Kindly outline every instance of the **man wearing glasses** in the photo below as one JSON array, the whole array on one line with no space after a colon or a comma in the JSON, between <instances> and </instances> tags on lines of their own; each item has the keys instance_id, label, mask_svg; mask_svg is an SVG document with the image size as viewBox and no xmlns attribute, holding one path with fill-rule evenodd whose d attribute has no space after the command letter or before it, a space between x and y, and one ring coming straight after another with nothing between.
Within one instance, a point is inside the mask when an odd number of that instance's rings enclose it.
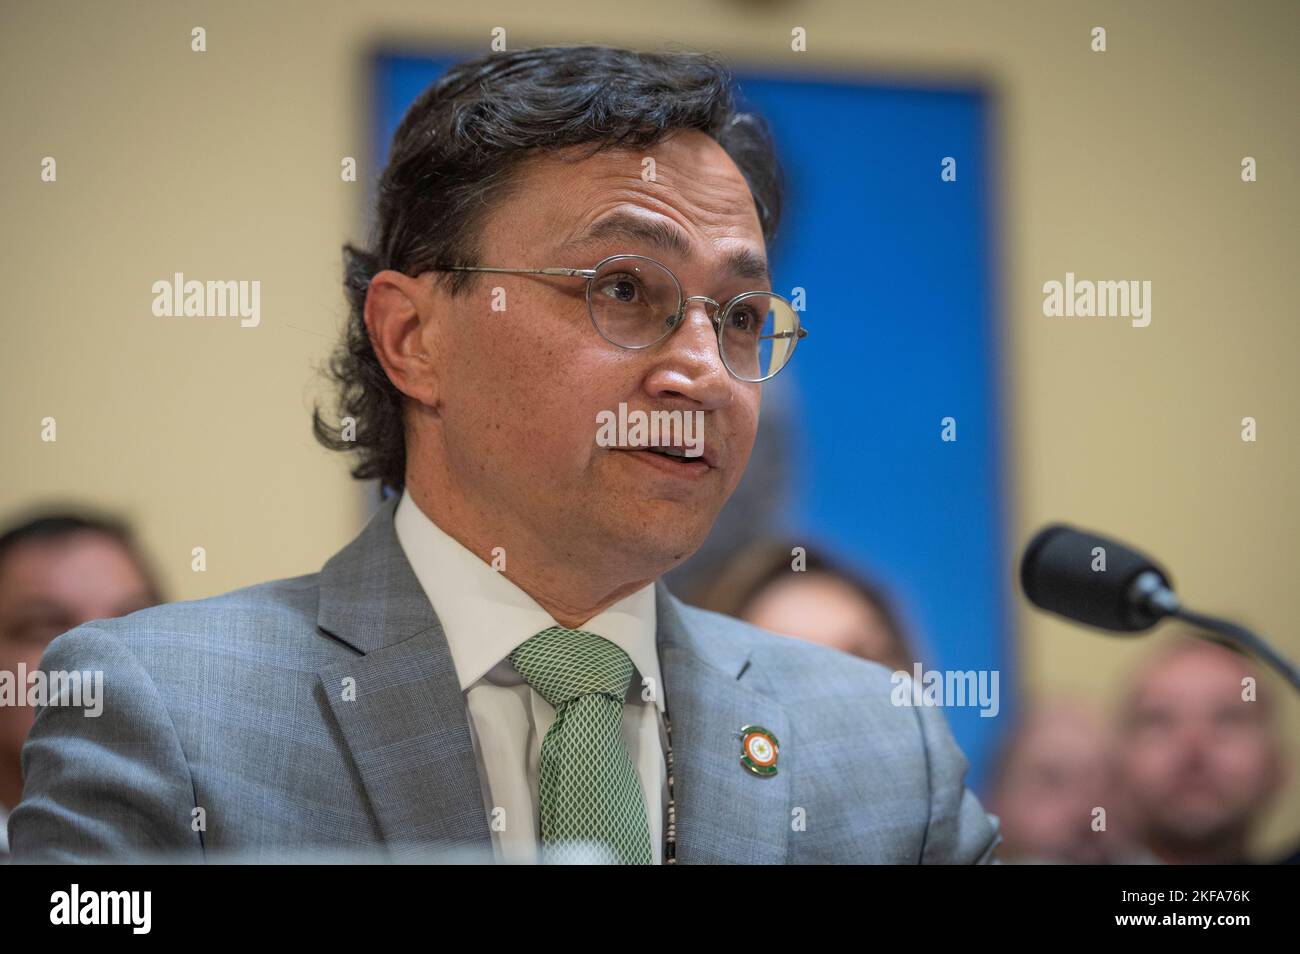
<instances>
[{"instance_id":1,"label":"man wearing glasses","mask_svg":"<svg viewBox=\"0 0 1300 954\"><path fill-rule=\"evenodd\" d=\"M15 856L241 851L268 858L290 849L481 850L504 862L607 860L625 863L989 862L1000 836L963 781L965 762L938 710L893 706L885 668L679 604L658 579L697 550L744 471L754 443L763 384L788 364L808 329L769 275L766 250L780 219L780 174L763 122L734 110L728 71L710 56L575 47L497 53L456 67L415 101L398 129L380 185L371 247L346 247L351 319L331 370L340 390L337 414L316 413L317 438L356 457L353 473L393 492L362 534L314 575L80 628L56 641L44 659L51 668L106 668L120 702L95 724L52 707L41 714L23 756L28 787L10 825ZM703 423L702 453L688 456L674 440L597 441L597 420L619 408L696 414Z\"/></svg>"}]
</instances>

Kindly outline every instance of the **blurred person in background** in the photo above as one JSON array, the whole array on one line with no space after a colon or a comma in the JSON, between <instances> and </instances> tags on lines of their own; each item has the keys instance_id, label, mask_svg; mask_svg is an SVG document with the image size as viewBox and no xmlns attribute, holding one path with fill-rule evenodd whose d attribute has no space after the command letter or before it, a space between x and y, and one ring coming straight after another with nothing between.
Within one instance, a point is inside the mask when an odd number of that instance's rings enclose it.
<instances>
[{"instance_id":1,"label":"blurred person in background","mask_svg":"<svg viewBox=\"0 0 1300 954\"><path fill-rule=\"evenodd\" d=\"M765 630L830 647L899 670L912 671L915 655L888 600L878 587L832 558L800 547L790 541L763 540L738 551L712 581L696 586L685 598L699 607L738 617ZM804 551L796 558L796 549Z\"/></svg>"},{"instance_id":2,"label":"blurred person in background","mask_svg":"<svg viewBox=\"0 0 1300 954\"><path fill-rule=\"evenodd\" d=\"M1019 723L1005 743L996 770L990 798L990 810L1000 818L1005 840L998 855L1003 861L1019 863L1100 864L1135 861L1116 798L1117 753L1114 739L1100 716L1080 702L1054 701L1026 707Z\"/></svg>"},{"instance_id":3,"label":"blurred person in background","mask_svg":"<svg viewBox=\"0 0 1300 954\"><path fill-rule=\"evenodd\" d=\"M158 588L126 525L118 520L69 511L48 512L21 521L0 534L0 673L10 673L20 702L26 699L25 685L19 679L20 670L29 673L37 670L44 649L55 637L87 621L125 615L161 602ZM0 854L7 849L6 821L9 811L19 803L22 787L20 751L34 719L34 709L27 704L0 705Z\"/></svg>"},{"instance_id":4,"label":"blurred person in background","mask_svg":"<svg viewBox=\"0 0 1300 954\"><path fill-rule=\"evenodd\" d=\"M1175 864L1220 864L1249 863L1248 843L1254 828L1284 784L1288 768L1282 753L1269 686L1257 677L1261 668L1237 651L1184 634L1161 650L1139 670L1121 710L1121 781L1136 836L1153 861ZM1253 681L1253 699L1246 680Z\"/></svg>"}]
</instances>

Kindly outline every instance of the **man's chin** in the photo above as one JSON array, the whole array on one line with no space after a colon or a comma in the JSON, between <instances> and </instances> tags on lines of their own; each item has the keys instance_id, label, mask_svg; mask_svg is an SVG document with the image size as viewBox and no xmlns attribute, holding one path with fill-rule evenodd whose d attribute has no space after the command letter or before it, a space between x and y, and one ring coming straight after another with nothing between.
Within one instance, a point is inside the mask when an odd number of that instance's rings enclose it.
<instances>
[{"instance_id":1,"label":"man's chin","mask_svg":"<svg viewBox=\"0 0 1300 954\"><path fill-rule=\"evenodd\" d=\"M617 553L623 560L642 566L646 576L658 576L689 558L702 546L712 526L712 521L702 523L699 513L675 504L641 509L611 523L608 513L598 522L603 527L599 546L613 559Z\"/></svg>"},{"instance_id":2,"label":"man's chin","mask_svg":"<svg viewBox=\"0 0 1300 954\"><path fill-rule=\"evenodd\" d=\"M1183 806L1169 811L1165 823L1168 836L1173 840L1191 844L1197 844L1220 837L1223 833L1235 827L1231 815L1221 808L1211 809L1199 806L1192 808Z\"/></svg>"}]
</instances>

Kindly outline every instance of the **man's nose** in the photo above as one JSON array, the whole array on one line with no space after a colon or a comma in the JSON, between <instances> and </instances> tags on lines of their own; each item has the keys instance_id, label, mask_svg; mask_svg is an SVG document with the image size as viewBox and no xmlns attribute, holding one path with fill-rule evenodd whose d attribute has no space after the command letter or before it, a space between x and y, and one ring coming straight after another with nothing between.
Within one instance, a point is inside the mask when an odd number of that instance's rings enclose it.
<instances>
[{"instance_id":1,"label":"man's nose","mask_svg":"<svg viewBox=\"0 0 1300 954\"><path fill-rule=\"evenodd\" d=\"M1198 763L1206 759L1211 742L1211 731L1208 727L1201 724L1189 721L1180 725L1175 733L1173 743L1182 763Z\"/></svg>"},{"instance_id":2,"label":"man's nose","mask_svg":"<svg viewBox=\"0 0 1300 954\"><path fill-rule=\"evenodd\" d=\"M682 396L703 407L716 408L726 405L732 397L733 380L722 362L718 346L718 336L710 316L716 309L710 302L688 301L683 309L682 324L661 343L655 364L647 378L647 390L657 397Z\"/></svg>"}]
</instances>

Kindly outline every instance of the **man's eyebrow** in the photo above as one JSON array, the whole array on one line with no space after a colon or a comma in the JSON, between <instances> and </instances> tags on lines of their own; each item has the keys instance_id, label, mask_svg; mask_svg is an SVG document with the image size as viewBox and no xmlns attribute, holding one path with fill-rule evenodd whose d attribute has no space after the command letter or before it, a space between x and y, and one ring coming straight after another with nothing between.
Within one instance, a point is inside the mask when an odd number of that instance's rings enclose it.
<instances>
[{"instance_id":1,"label":"man's eyebrow","mask_svg":"<svg viewBox=\"0 0 1300 954\"><path fill-rule=\"evenodd\" d=\"M625 214L615 214L599 220L582 233L561 246L562 250L582 248L612 238L626 239L645 243L660 251L671 253L686 260L692 257L692 246L685 232L662 219L652 219ZM766 258L748 249L731 251L724 258L723 266L739 277L763 281L771 281Z\"/></svg>"}]
</instances>

